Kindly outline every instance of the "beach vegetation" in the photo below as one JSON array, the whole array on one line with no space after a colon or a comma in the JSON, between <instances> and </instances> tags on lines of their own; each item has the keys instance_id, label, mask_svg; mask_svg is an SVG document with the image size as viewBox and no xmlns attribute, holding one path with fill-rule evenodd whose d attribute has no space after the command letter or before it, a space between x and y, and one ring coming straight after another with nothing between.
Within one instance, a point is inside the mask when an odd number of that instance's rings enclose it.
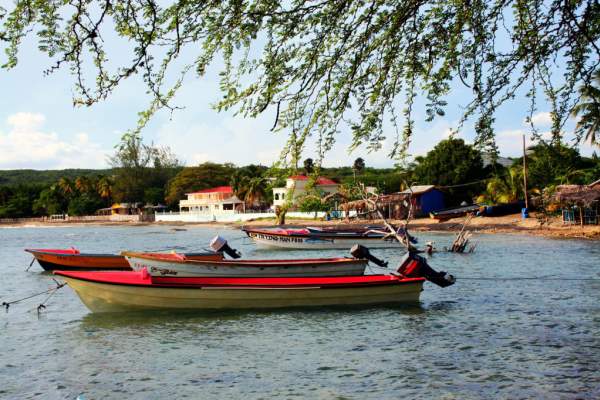
<instances>
[{"instance_id":1,"label":"beach vegetation","mask_svg":"<svg viewBox=\"0 0 600 400\"><path fill-rule=\"evenodd\" d=\"M472 145L465 143L464 140L451 137L441 141L430 151L424 156L416 156L412 174L411 185L435 185L444 191L447 205L457 205L464 201L469 203L485 188L485 180L490 177L490 168L484 168L481 152Z\"/></svg>"}]
</instances>

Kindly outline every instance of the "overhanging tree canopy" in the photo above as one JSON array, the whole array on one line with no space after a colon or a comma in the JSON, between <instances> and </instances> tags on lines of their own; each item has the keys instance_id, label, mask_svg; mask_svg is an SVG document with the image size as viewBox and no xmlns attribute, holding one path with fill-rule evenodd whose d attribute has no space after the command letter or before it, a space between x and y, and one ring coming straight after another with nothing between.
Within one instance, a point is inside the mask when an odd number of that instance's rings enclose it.
<instances>
[{"instance_id":1,"label":"overhanging tree canopy","mask_svg":"<svg viewBox=\"0 0 600 400\"><path fill-rule=\"evenodd\" d=\"M379 149L385 137L384 121L390 120L394 128L392 157L404 153L413 132L413 106L417 97L425 99L427 120L443 115L451 85L459 81L472 91L471 99L457 128L469 117L476 118L477 144L494 148L493 135L494 112L499 105L512 98L519 89L526 89L531 100L530 116L536 110L536 95L543 92L552 107L554 138L560 137L561 128L577 100L576 86L588 86L600 59L600 6L598 0L457 0L453 1L397 0L233 1L73 0L16 1L11 9L0 8L0 39L7 44L5 69L16 66L19 46L27 35L37 34L40 48L54 61L48 72L68 66L75 76L76 104L90 105L107 97L125 79L138 74L145 80L153 102L140 117L141 128L158 108L173 108L172 99L186 74L204 75L208 66L219 54L225 59L220 78L223 97L216 107L221 110L233 107L244 116L255 116L268 110L274 113L274 129L289 131L290 139L284 153L296 160L308 135L315 135L322 153L330 148L342 125L351 127L353 135L352 148L365 143L372 149ZM130 60L116 69L103 37L116 35L130 48ZM177 60L184 52L194 60L183 65Z\"/></svg>"}]
</instances>

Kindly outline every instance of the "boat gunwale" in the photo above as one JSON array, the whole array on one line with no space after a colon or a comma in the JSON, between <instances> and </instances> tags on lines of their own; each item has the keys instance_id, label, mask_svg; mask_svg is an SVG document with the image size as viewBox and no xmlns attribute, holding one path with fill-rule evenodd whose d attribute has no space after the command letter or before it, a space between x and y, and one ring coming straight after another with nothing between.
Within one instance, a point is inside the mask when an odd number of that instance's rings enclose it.
<instances>
[{"instance_id":1,"label":"boat gunwale","mask_svg":"<svg viewBox=\"0 0 600 400\"><path fill-rule=\"evenodd\" d=\"M370 235L366 235L358 234L351 236L349 234L341 235L329 232L321 234L322 233L293 233L275 232L264 229L253 229L243 228L242 230L249 236L250 233L254 233L282 237L291 237L311 239L331 239L354 240L360 239L361 240L383 240L392 242L392 239L386 239L386 236L382 234Z\"/></svg>"},{"instance_id":2,"label":"boat gunwale","mask_svg":"<svg viewBox=\"0 0 600 400\"><path fill-rule=\"evenodd\" d=\"M62 256L70 257L73 256L81 257L110 258L112 257L117 258L125 258L123 254L105 253L61 253L52 251L48 251L51 249L45 249L41 250L35 249L23 249L34 256L37 254L41 255ZM200 252L180 253L188 257L200 256L205 255L219 255L219 252ZM157 254L169 254L167 253L154 253Z\"/></svg>"},{"instance_id":3,"label":"boat gunwale","mask_svg":"<svg viewBox=\"0 0 600 400\"><path fill-rule=\"evenodd\" d=\"M216 261L210 260L194 260L171 258L163 258L149 254L124 251L121 254L125 257L162 262L196 265L197 264L213 266L234 267L253 267L268 268L306 266L313 264L337 265L358 264L367 264L369 260L363 259L359 259L347 257L323 258L293 259L265 259L237 260L225 259Z\"/></svg>"},{"instance_id":4,"label":"boat gunwale","mask_svg":"<svg viewBox=\"0 0 600 400\"><path fill-rule=\"evenodd\" d=\"M357 278L372 277L385 277L389 279L376 280L372 281L366 280L362 282L357 281L334 283L319 283L317 279L313 282L259 284L255 283L249 283L245 284L234 281L239 280L263 280L267 281L275 279L298 280L307 278L207 278L163 278L153 277L135 282L121 282L101 280L85 277L78 276L70 271L55 270L53 274L70 279L101 284L120 286L130 286L150 288L195 289L200 289L205 288L226 290L227 289L236 290L259 289L300 289L304 288L309 289L333 289L398 285L424 282L426 278L420 277L401 278L390 275L370 275L356 276ZM232 279L233 283L174 283L167 280L176 280L178 279L192 280L221 279ZM328 278L343 278L347 279L351 277L320 277L321 279ZM163 283L159 280L168 281Z\"/></svg>"},{"instance_id":5,"label":"boat gunwale","mask_svg":"<svg viewBox=\"0 0 600 400\"><path fill-rule=\"evenodd\" d=\"M94 257L98 258L105 257L111 257L122 258L122 256L118 254L104 253L63 253L56 251L50 251L50 249L44 249L40 250L36 249L25 249L23 250L35 256L37 254L41 255L62 256L69 257L73 256L80 257Z\"/></svg>"}]
</instances>

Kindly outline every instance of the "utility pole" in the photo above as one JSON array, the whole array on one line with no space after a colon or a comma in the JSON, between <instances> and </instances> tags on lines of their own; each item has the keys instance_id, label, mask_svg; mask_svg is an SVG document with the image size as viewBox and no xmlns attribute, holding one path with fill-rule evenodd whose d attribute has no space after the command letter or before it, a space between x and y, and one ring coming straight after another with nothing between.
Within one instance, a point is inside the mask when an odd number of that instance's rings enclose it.
<instances>
[{"instance_id":1,"label":"utility pole","mask_svg":"<svg viewBox=\"0 0 600 400\"><path fill-rule=\"evenodd\" d=\"M523 145L523 173L524 187L525 207L527 210L528 206L527 185L527 171L526 150L525 139L525 135L524 133L522 137Z\"/></svg>"}]
</instances>

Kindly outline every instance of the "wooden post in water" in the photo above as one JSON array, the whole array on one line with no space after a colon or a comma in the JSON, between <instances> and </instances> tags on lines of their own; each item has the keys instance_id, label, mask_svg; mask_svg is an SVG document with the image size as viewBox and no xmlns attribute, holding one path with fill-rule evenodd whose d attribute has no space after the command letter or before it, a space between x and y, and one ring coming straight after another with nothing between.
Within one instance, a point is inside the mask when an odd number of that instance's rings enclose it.
<instances>
[{"instance_id":1,"label":"wooden post in water","mask_svg":"<svg viewBox=\"0 0 600 400\"><path fill-rule=\"evenodd\" d=\"M524 133L522 137L523 141L523 171L524 187L525 207L526 208L528 208L527 184L527 171L526 150L525 139L525 135Z\"/></svg>"}]
</instances>

